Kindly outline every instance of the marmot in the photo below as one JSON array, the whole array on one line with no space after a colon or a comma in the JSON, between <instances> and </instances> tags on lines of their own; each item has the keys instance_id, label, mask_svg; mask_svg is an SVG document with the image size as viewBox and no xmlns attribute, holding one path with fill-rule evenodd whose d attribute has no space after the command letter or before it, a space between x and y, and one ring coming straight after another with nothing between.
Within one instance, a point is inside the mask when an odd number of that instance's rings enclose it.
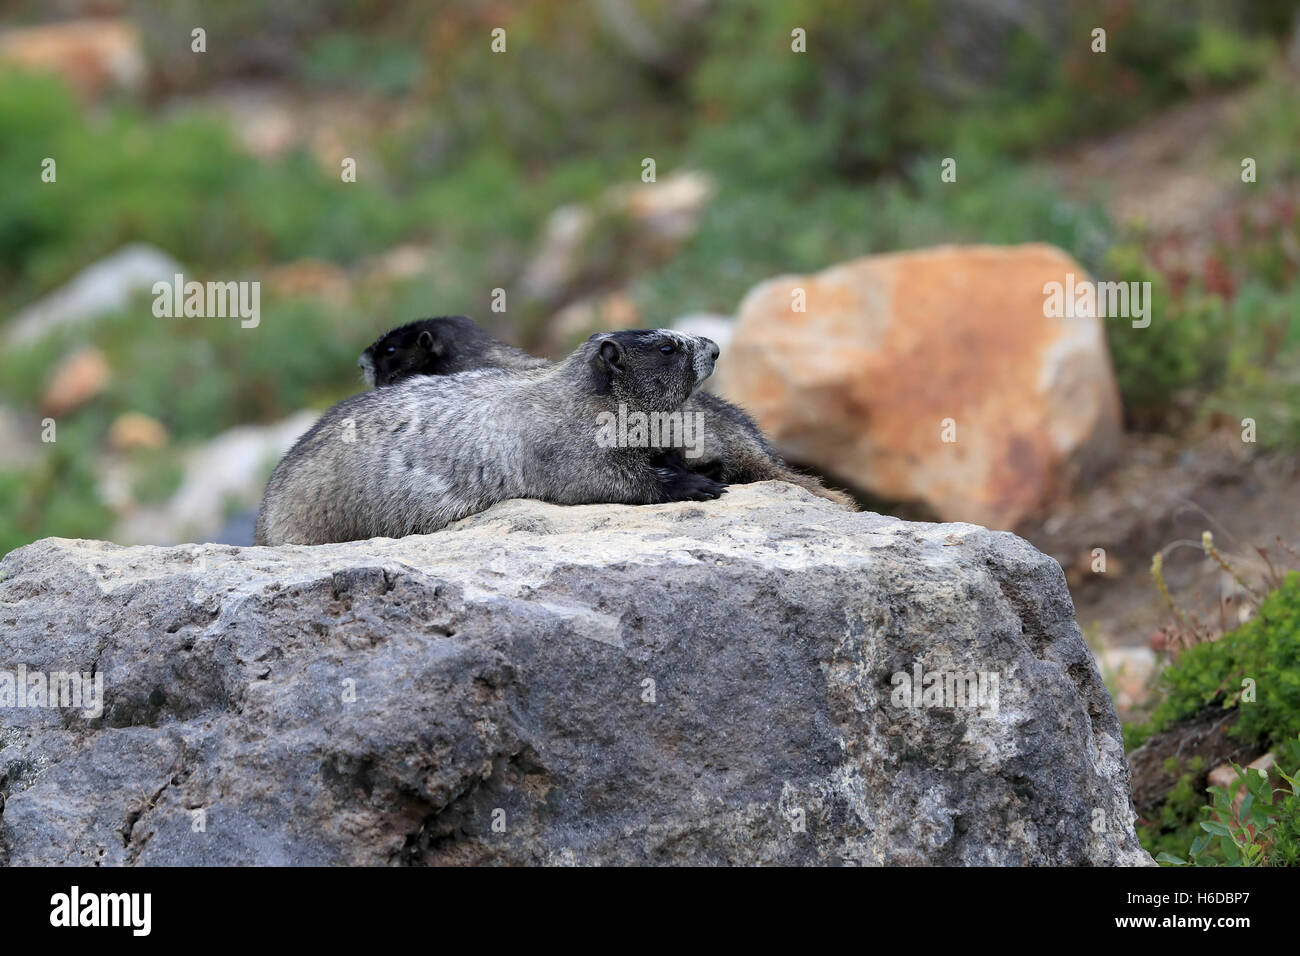
<instances>
[{"instance_id":1,"label":"marmot","mask_svg":"<svg viewBox=\"0 0 1300 956\"><path fill-rule=\"evenodd\" d=\"M562 504L611 502L634 504L717 498L725 485L684 467L679 457L653 447L608 446L597 441L600 420L624 408L647 414L677 412L711 372L720 349L712 340L667 329L596 334L565 360L532 369L485 369L449 376L412 375L398 383L360 394L336 404L293 446L271 474L257 518L255 544L313 544L430 532L508 498L532 498Z\"/></svg>"},{"instance_id":2,"label":"marmot","mask_svg":"<svg viewBox=\"0 0 1300 956\"><path fill-rule=\"evenodd\" d=\"M479 368L534 369L551 365L548 360L537 358L497 340L466 316L455 315L418 320L388 331L366 349L358 360L367 384L373 387L385 386L412 375L448 375Z\"/></svg>"},{"instance_id":3,"label":"marmot","mask_svg":"<svg viewBox=\"0 0 1300 956\"><path fill-rule=\"evenodd\" d=\"M536 369L553 364L496 339L465 316L445 316L415 321L389 331L368 347L358 360L368 384L378 387L388 385L413 375L449 375L481 368ZM767 480L781 480L797 485L817 495L856 510L856 502L847 494L827 487L816 478L793 470L772 451L765 437L751 417L740 408L711 393L699 391L688 400L684 411L704 413L703 455L681 462L688 468L726 484L739 484Z\"/></svg>"}]
</instances>

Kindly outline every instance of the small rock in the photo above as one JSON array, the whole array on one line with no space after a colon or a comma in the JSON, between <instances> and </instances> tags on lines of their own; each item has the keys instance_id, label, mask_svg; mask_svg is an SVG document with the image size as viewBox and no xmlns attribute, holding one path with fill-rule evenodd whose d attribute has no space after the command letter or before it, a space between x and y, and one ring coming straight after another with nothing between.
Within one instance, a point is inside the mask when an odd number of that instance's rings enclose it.
<instances>
[{"instance_id":1,"label":"small rock","mask_svg":"<svg viewBox=\"0 0 1300 956\"><path fill-rule=\"evenodd\" d=\"M1114 689L1114 703L1120 714L1131 713L1143 705L1150 693L1150 681L1158 663L1155 652L1148 646L1130 647L1108 647L1096 654L1100 670Z\"/></svg>"},{"instance_id":2,"label":"small rock","mask_svg":"<svg viewBox=\"0 0 1300 956\"><path fill-rule=\"evenodd\" d=\"M168 434L164 426L154 418L137 412L128 412L119 416L109 428L109 445L118 451L159 449L167 444Z\"/></svg>"},{"instance_id":3,"label":"small rock","mask_svg":"<svg viewBox=\"0 0 1300 956\"><path fill-rule=\"evenodd\" d=\"M300 113L295 110L296 104L287 101L273 91L262 87L226 90L217 103L218 110L226 115L232 130L242 148L255 157L268 160L277 158L290 150L299 140Z\"/></svg>"},{"instance_id":4,"label":"small rock","mask_svg":"<svg viewBox=\"0 0 1300 956\"><path fill-rule=\"evenodd\" d=\"M686 170L675 172L658 183L613 187L590 205L566 205L555 210L547 221L538 252L526 267L520 285L526 299L543 302L558 302L574 295L577 280L604 281L630 278L630 274L592 276L589 260L594 245L601 256L622 262L651 264L664 259L697 229L700 217L714 191L712 179L702 173ZM602 225L630 224L631 230L617 229L617 255L611 256L608 241L594 241Z\"/></svg>"},{"instance_id":5,"label":"small rock","mask_svg":"<svg viewBox=\"0 0 1300 956\"><path fill-rule=\"evenodd\" d=\"M627 208L633 219L654 239L677 244L690 237L696 230L700 216L716 190L711 178L697 171L683 170L667 176L662 182L629 188L625 193Z\"/></svg>"},{"instance_id":6,"label":"small rock","mask_svg":"<svg viewBox=\"0 0 1300 956\"><path fill-rule=\"evenodd\" d=\"M1098 558L1094 556L1090 548L1077 552L1074 561L1066 566L1067 579L1072 589L1108 579L1116 579L1124 575L1127 569L1126 563L1119 557L1113 554L1107 554L1103 571L1098 563Z\"/></svg>"},{"instance_id":7,"label":"small rock","mask_svg":"<svg viewBox=\"0 0 1300 956\"><path fill-rule=\"evenodd\" d=\"M427 272L430 268L431 250L427 246L411 243L406 243L369 258L362 265L362 274L366 281L390 282L401 281L417 277Z\"/></svg>"},{"instance_id":8,"label":"small rock","mask_svg":"<svg viewBox=\"0 0 1300 956\"><path fill-rule=\"evenodd\" d=\"M718 344L725 354L734 332L734 322L731 317L713 313L693 313L680 317L673 322L670 327L679 331L709 338Z\"/></svg>"},{"instance_id":9,"label":"small rock","mask_svg":"<svg viewBox=\"0 0 1300 956\"><path fill-rule=\"evenodd\" d=\"M182 483L170 500L159 506L136 507L121 490L130 486L111 469L100 469L105 481L101 485L101 496L105 501L120 502L127 512L113 531L114 540L132 544L171 544L188 540L205 540L222 529L231 507L256 507L266 479L275 462L318 417L315 412L303 411L275 424L262 426L241 426L227 430L185 455Z\"/></svg>"},{"instance_id":10,"label":"small rock","mask_svg":"<svg viewBox=\"0 0 1300 956\"><path fill-rule=\"evenodd\" d=\"M335 301L351 299L351 282L346 271L335 264L319 260L305 259L272 268L267 275L267 285L277 296L288 298L314 298Z\"/></svg>"},{"instance_id":11,"label":"small rock","mask_svg":"<svg viewBox=\"0 0 1300 956\"><path fill-rule=\"evenodd\" d=\"M714 375L707 380L702 387L710 391L716 391L716 383L725 373L725 367L729 360L729 348L734 330L734 322L731 317L712 313L693 313L681 317L670 324L671 328L685 333L702 336L711 339L719 345L721 353L716 363Z\"/></svg>"},{"instance_id":12,"label":"small rock","mask_svg":"<svg viewBox=\"0 0 1300 956\"><path fill-rule=\"evenodd\" d=\"M521 288L526 298L541 301L558 298L565 287L576 278L580 265L580 251L594 221L593 215L580 205L566 205L554 210L546 223L540 249L527 266L521 280Z\"/></svg>"},{"instance_id":13,"label":"small rock","mask_svg":"<svg viewBox=\"0 0 1300 956\"><path fill-rule=\"evenodd\" d=\"M713 313L692 313L681 317L674 321L670 327L685 333L707 337L717 343L721 350L720 366L727 356L734 332L735 324L731 317Z\"/></svg>"},{"instance_id":14,"label":"small rock","mask_svg":"<svg viewBox=\"0 0 1300 956\"><path fill-rule=\"evenodd\" d=\"M1207 786L1217 786L1227 789L1238 779L1237 774L1232 765L1224 763L1216 767L1207 775ZM1267 775L1271 775L1276 762L1276 756L1271 752L1267 752L1247 765L1247 769L1252 769L1260 771ZM1233 799L1233 814L1238 813L1248 790L1243 785L1236 793Z\"/></svg>"},{"instance_id":15,"label":"small rock","mask_svg":"<svg viewBox=\"0 0 1300 956\"><path fill-rule=\"evenodd\" d=\"M110 370L106 359L102 352L93 346L85 346L66 356L55 368L43 393L42 407L50 416L58 416L69 412L96 397L107 387L110 379Z\"/></svg>"},{"instance_id":16,"label":"small rock","mask_svg":"<svg viewBox=\"0 0 1300 956\"><path fill-rule=\"evenodd\" d=\"M585 299L574 303L557 313L550 322L542 349L546 354L558 356L569 352L578 343L597 331L611 331L636 328L641 324L641 311L626 293L621 291L591 299Z\"/></svg>"},{"instance_id":17,"label":"small rock","mask_svg":"<svg viewBox=\"0 0 1300 956\"><path fill-rule=\"evenodd\" d=\"M0 34L0 60L25 68L58 74L84 98L95 98L112 89L137 90L147 74L138 30L126 19L83 19L10 30Z\"/></svg>"},{"instance_id":18,"label":"small rock","mask_svg":"<svg viewBox=\"0 0 1300 956\"><path fill-rule=\"evenodd\" d=\"M1208 785L1214 786L1225 787L1229 786L1237 777L1236 772L1232 766L1228 764L1222 764L1210 771L1207 780Z\"/></svg>"},{"instance_id":19,"label":"small rock","mask_svg":"<svg viewBox=\"0 0 1300 956\"><path fill-rule=\"evenodd\" d=\"M176 274L183 271L179 263L156 248L139 243L126 246L83 270L57 290L22 310L9 323L6 338L10 345L29 344L60 328L82 323L129 308L134 297L151 290L155 282L164 281L171 285Z\"/></svg>"},{"instance_id":20,"label":"small rock","mask_svg":"<svg viewBox=\"0 0 1300 956\"><path fill-rule=\"evenodd\" d=\"M0 469L17 470L25 467L37 459L40 427L39 420L31 416L23 416L6 406L0 406Z\"/></svg>"}]
</instances>

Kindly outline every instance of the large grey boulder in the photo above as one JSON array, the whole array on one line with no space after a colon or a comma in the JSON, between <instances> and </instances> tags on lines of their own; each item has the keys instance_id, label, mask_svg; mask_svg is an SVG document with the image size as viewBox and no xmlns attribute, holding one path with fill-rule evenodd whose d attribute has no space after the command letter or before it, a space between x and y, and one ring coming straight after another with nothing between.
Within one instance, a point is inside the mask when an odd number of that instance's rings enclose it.
<instances>
[{"instance_id":1,"label":"large grey boulder","mask_svg":"<svg viewBox=\"0 0 1300 956\"><path fill-rule=\"evenodd\" d=\"M844 510L786 484L734 485L718 502L629 507L506 502L433 535L314 547L120 547L102 542L43 539L0 561L0 695L4 671L97 673L103 677L103 712L0 705L0 860L13 864L783 863L792 864L1149 864L1133 832L1129 777L1115 713L1075 622L1061 567L1017 537L965 524L924 524ZM975 674L971 700L913 698L903 680L931 672Z\"/></svg>"}]
</instances>

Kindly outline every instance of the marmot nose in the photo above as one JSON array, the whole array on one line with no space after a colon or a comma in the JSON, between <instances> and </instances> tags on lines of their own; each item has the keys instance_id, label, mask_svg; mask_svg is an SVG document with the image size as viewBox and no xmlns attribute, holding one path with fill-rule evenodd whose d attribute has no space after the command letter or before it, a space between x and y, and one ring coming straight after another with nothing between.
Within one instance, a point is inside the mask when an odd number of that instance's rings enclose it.
<instances>
[{"instance_id":1,"label":"marmot nose","mask_svg":"<svg viewBox=\"0 0 1300 956\"><path fill-rule=\"evenodd\" d=\"M720 347L713 340L705 338L709 353L716 362L720 355Z\"/></svg>"}]
</instances>

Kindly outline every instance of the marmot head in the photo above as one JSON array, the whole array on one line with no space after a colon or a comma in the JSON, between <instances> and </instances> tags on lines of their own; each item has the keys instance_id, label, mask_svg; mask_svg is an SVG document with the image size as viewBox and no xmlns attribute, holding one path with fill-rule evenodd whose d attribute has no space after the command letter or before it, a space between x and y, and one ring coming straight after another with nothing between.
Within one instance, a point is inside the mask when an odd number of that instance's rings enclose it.
<instances>
[{"instance_id":1,"label":"marmot head","mask_svg":"<svg viewBox=\"0 0 1300 956\"><path fill-rule=\"evenodd\" d=\"M376 387L389 385L411 375L446 375L480 366L473 357L480 346L493 343L493 339L466 316L444 316L419 320L388 331L363 352L358 362L369 385Z\"/></svg>"},{"instance_id":2,"label":"marmot head","mask_svg":"<svg viewBox=\"0 0 1300 956\"><path fill-rule=\"evenodd\" d=\"M597 333L577 353L589 363L598 393L641 411L672 411L678 409L713 371L720 349L716 343L707 338L666 329Z\"/></svg>"}]
</instances>

